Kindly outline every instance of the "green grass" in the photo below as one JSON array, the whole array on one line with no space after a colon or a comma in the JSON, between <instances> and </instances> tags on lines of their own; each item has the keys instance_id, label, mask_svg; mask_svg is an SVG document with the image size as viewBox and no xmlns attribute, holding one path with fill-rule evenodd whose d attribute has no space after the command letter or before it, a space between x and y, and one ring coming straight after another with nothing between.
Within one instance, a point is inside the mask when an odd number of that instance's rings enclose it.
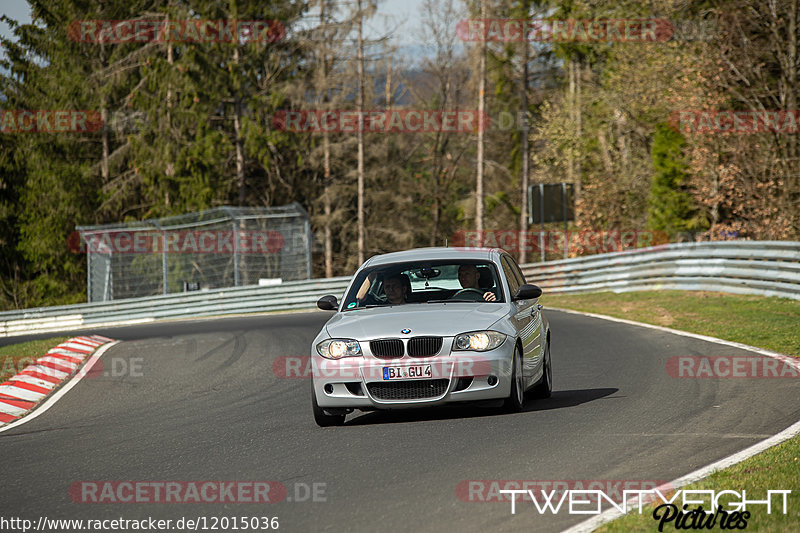
<instances>
[{"instance_id":1,"label":"green grass","mask_svg":"<svg viewBox=\"0 0 800 533\"><path fill-rule=\"evenodd\" d=\"M774 497L772 514L767 514L765 505L747 506L751 515L747 521L746 531L778 533L800 531L800 503L798 499L800 463L800 437L796 437L727 469L713 473L703 480L680 488L682 489L735 490L739 493L741 489L747 490L748 500L765 499L768 490L793 490L788 499L787 514L781 514L783 510L778 497ZM605 533L650 532L657 531L658 521L652 517L654 506L644 508L641 516L635 511L596 530ZM664 525L664 531L676 531L675 523L671 522ZM720 531L719 521L713 530ZM730 499L722 501L734 501Z\"/></svg>"},{"instance_id":2,"label":"green grass","mask_svg":"<svg viewBox=\"0 0 800 533\"><path fill-rule=\"evenodd\" d=\"M598 293L577 295L545 295L540 299L545 306L602 314L706 335L769 349L800 358L800 301L778 298L733 295L708 292L656 291L652 292L610 293ZM681 489L746 490L749 499L763 499L769 490L791 490L788 501L788 512L785 516L774 508L772 514L768 515L763 504L749 507L751 515L747 522L747 531L780 533L800 530L800 435L727 469L716 472L703 480L686 486ZM657 531L658 523L652 516L653 506L640 515L635 511L596 530L607 533L648 532ZM676 531L675 522L664 525L664 531ZM720 530L718 522L713 530Z\"/></svg>"},{"instance_id":3,"label":"green grass","mask_svg":"<svg viewBox=\"0 0 800 533\"><path fill-rule=\"evenodd\" d=\"M541 299L543 305L607 315L720 338L768 349L796 357L800 356L800 301L783 298L735 295L709 292L654 291L646 292L613 293L609 292L574 295L544 294Z\"/></svg>"},{"instance_id":4,"label":"green grass","mask_svg":"<svg viewBox=\"0 0 800 533\"><path fill-rule=\"evenodd\" d=\"M72 337L53 337L45 339L26 342L0 347L0 383L5 381L17 373L30 363L42 356L50 349Z\"/></svg>"}]
</instances>

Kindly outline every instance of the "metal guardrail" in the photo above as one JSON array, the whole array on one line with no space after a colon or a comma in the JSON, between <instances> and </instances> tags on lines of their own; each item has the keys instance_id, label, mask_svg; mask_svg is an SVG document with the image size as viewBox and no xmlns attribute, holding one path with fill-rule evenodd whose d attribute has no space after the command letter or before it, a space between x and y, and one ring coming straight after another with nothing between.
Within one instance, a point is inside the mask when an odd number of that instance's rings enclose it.
<instances>
[{"instance_id":1,"label":"metal guardrail","mask_svg":"<svg viewBox=\"0 0 800 533\"><path fill-rule=\"evenodd\" d=\"M127 325L174 319L287 310L315 309L318 298L325 294L343 295L350 280L349 276L335 278L288 282L276 286L231 288L103 302L30 309L0 313L0 337L70 330Z\"/></svg>"},{"instance_id":2,"label":"metal guardrail","mask_svg":"<svg viewBox=\"0 0 800 533\"><path fill-rule=\"evenodd\" d=\"M800 299L800 243L780 241L720 241L710 242L671 244L623 252L596 255L550 262L543 264L529 264L522 267L527 280L541 286L547 293L573 293L607 291L619 292L668 289L681 290L700 290L782 297Z\"/></svg>"},{"instance_id":3,"label":"metal guardrail","mask_svg":"<svg viewBox=\"0 0 800 533\"><path fill-rule=\"evenodd\" d=\"M675 289L686 290L704 290L786 297L800 300L800 242L764 241L722 241L714 242L671 244L630 251L589 256L537 264L527 264L522 267L527 279L541 286L546 292L563 293ZM288 282L276 286L231 288L103 302L21 310L0 313L0 337L145 323L163 320L274 311L315 309L316 299L325 294L343 295L351 277L344 277Z\"/></svg>"}]
</instances>

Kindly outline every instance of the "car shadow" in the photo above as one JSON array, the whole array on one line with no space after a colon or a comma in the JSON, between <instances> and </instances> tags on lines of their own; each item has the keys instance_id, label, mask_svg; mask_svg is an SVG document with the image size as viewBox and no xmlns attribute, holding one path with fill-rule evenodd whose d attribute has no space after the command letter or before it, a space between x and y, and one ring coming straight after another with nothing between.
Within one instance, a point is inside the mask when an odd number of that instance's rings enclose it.
<instances>
[{"instance_id":1,"label":"car shadow","mask_svg":"<svg viewBox=\"0 0 800 533\"><path fill-rule=\"evenodd\" d=\"M504 414L501 408L502 400L492 402L448 405L428 408L417 408L397 410L375 411L359 414L345 422L345 426L351 426L390 423L400 423L451 419L474 418ZM620 390L616 388L596 388L588 389L554 391L549 399L526 399L523 413L542 411L572 407L596 400L608 397Z\"/></svg>"},{"instance_id":2,"label":"car shadow","mask_svg":"<svg viewBox=\"0 0 800 533\"><path fill-rule=\"evenodd\" d=\"M581 404L600 399L607 398L620 390L616 388L597 388L593 389L586 389L557 391L553 391L550 398L544 399L540 399L526 398L525 406L522 412L528 412L549 410L576 406Z\"/></svg>"}]
</instances>

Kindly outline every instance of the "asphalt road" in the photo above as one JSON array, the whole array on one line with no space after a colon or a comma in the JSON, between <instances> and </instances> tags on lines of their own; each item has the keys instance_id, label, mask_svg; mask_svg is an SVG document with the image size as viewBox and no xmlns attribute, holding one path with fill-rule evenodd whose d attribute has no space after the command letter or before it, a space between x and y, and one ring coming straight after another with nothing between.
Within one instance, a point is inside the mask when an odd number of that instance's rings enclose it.
<instances>
[{"instance_id":1,"label":"asphalt road","mask_svg":"<svg viewBox=\"0 0 800 533\"><path fill-rule=\"evenodd\" d=\"M199 321L98 330L102 334L124 341L103 355L105 374L85 378L46 413L22 426L0 434L0 513L3 517L89 519L278 516L281 531L558 531L588 517L537 513L531 503L521 503L513 516L508 502L463 501L465 494L456 492L468 480L671 480L758 442L800 420L800 379L679 379L668 376L665 362L675 355L753 355L737 349L643 328L550 311L555 392L550 400L529 401L523 414L503 414L486 407L447 407L434 410L350 415L344 427L318 429L311 416L309 380L276 377L272 363L280 356L307 356L313 337L329 315L323 312ZM69 488L82 481L206 481L279 481L289 490L281 503L75 503ZM317 501L307 495L316 485Z\"/></svg>"}]
</instances>

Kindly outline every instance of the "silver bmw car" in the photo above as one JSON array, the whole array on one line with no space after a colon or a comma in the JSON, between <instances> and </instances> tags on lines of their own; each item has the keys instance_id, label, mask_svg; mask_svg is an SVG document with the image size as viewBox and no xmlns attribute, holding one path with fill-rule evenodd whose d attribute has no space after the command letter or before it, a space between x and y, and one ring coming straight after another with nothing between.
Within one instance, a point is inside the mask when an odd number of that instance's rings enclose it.
<instances>
[{"instance_id":1,"label":"silver bmw car","mask_svg":"<svg viewBox=\"0 0 800 533\"><path fill-rule=\"evenodd\" d=\"M313 378L312 408L316 423L321 426L341 425L353 410L394 409L431 406L455 402L467 402L502 399L506 411L521 411L527 394L540 398L550 397L552 387L549 324L542 314L538 299L542 292L538 286L528 284L513 257L501 249L423 248L375 256L366 261L354 275L340 303L334 295L323 296L318 302L318 308L336 312L319 332L310 349Z\"/></svg>"}]
</instances>

